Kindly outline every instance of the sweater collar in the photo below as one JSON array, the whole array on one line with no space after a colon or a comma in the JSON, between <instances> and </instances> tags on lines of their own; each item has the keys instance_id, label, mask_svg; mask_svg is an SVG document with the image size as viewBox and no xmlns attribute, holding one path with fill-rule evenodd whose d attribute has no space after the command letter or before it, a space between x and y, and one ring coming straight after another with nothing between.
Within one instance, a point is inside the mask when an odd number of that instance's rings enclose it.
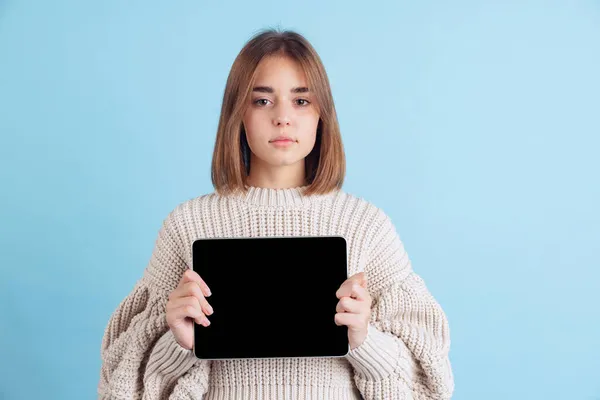
<instances>
[{"instance_id":1,"label":"sweater collar","mask_svg":"<svg viewBox=\"0 0 600 400\"><path fill-rule=\"evenodd\" d=\"M279 207L301 207L314 205L334 196L337 191L333 191L329 193L319 195L315 194L308 196L304 194L305 190L309 187L308 185L289 188L271 188L251 186L246 185L246 192L237 195L238 200L254 205L260 206Z\"/></svg>"}]
</instances>

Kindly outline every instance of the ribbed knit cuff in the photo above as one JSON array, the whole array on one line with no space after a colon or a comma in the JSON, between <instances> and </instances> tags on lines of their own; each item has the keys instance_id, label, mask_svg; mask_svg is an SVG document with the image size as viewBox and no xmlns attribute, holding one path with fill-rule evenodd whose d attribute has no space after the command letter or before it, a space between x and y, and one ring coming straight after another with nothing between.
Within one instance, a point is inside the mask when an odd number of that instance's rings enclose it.
<instances>
[{"instance_id":1,"label":"ribbed knit cuff","mask_svg":"<svg viewBox=\"0 0 600 400\"><path fill-rule=\"evenodd\" d=\"M377 380L385 378L391 375L397 367L402 356L399 351L399 347L397 342L398 338L389 333L382 332L370 323L368 327L367 337L363 343L354 349L350 351L346 357L357 372L369 380Z\"/></svg>"},{"instance_id":2,"label":"ribbed knit cuff","mask_svg":"<svg viewBox=\"0 0 600 400\"><path fill-rule=\"evenodd\" d=\"M151 380L156 379L161 381L161 385L168 385L172 383L187 372L194 364L198 360L191 350L186 349L177 342L170 328L157 342L153 349L146 367L145 376L144 380Z\"/></svg>"}]
</instances>

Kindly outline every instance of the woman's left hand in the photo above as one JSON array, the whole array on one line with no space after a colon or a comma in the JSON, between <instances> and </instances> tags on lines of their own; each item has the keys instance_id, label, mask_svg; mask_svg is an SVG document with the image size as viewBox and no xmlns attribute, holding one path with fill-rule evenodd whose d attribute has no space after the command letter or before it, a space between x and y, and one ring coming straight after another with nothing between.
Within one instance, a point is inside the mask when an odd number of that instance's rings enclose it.
<instances>
[{"instance_id":1,"label":"woman's left hand","mask_svg":"<svg viewBox=\"0 0 600 400\"><path fill-rule=\"evenodd\" d=\"M367 288L367 281L363 271L352 276L344 281L336 293L336 297L340 299L336 307L336 312L334 320L337 326L344 325L348 326L348 337L351 350L362 344L367 337L368 325L370 321L372 300Z\"/></svg>"}]
</instances>

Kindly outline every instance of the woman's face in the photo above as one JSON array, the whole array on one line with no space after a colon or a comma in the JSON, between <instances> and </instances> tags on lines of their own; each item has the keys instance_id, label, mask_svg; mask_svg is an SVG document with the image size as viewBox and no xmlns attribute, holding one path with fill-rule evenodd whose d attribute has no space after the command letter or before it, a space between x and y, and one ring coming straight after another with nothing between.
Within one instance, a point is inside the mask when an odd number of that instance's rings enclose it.
<instances>
[{"instance_id":1,"label":"woman's face","mask_svg":"<svg viewBox=\"0 0 600 400\"><path fill-rule=\"evenodd\" d=\"M304 159L314 147L319 116L316 106L313 102L314 96L307 88L306 78L300 66L292 59L282 56L273 56L264 58L258 65L256 80L250 98L250 102L244 115L243 122L247 139L251 152L251 166L255 166L258 162L263 167L273 167L288 166L300 163L304 168Z\"/></svg>"}]
</instances>

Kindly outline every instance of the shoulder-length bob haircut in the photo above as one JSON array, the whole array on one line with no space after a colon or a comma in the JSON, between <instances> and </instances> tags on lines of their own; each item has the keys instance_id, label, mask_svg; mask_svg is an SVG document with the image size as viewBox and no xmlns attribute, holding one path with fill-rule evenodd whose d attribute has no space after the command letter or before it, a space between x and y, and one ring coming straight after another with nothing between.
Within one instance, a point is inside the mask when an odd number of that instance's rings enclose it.
<instances>
[{"instance_id":1,"label":"shoulder-length bob haircut","mask_svg":"<svg viewBox=\"0 0 600 400\"><path fill-rule=\"evenodd\" d=\"M323 63L314 48L301 34L291 31L279 31L275 29L268 29L255 34L244 46L233 63L225 87L212 161L211 174L213 186L219 194L228 194L240 191L245 192L250 166L250 151L242 121L247 108L252 89L255 82L257 67L263 58L275 55L287 56L298 62L305 74L309 88L314 94L313 104L317 107L319 118L315 146L311 152L305 159L306 195L317 194L325 194L342 187L346 169L345 158L339 125L329 82Z\"/></svg>"}]
</instances>

